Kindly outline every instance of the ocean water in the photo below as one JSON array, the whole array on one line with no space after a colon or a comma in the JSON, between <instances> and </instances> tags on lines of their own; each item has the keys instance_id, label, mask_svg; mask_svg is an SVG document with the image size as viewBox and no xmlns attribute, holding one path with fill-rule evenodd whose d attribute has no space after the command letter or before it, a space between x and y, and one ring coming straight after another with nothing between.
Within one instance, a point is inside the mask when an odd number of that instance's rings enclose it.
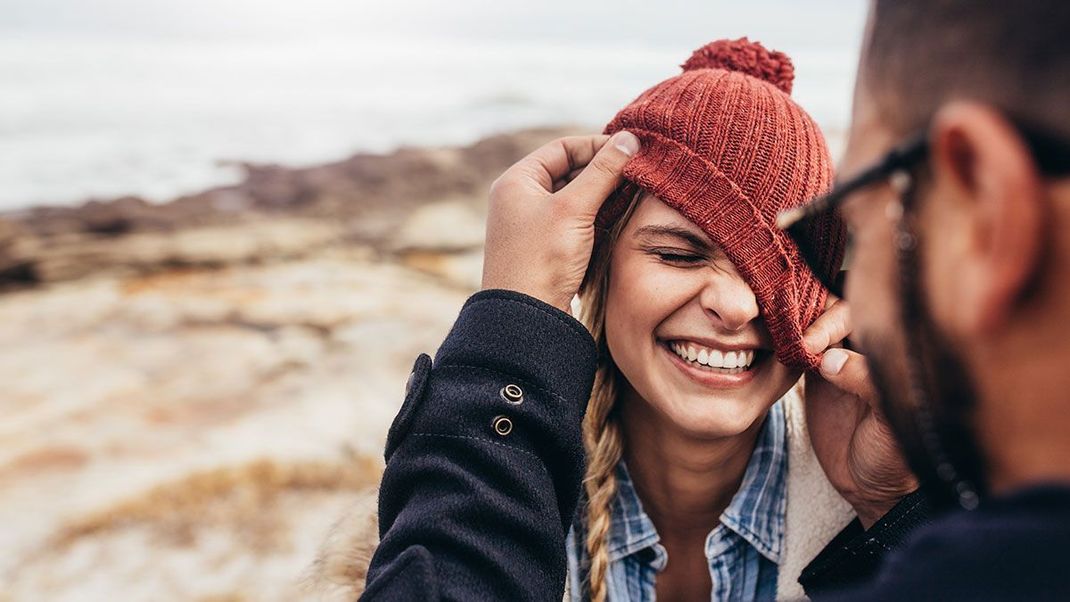
<instances>
[{"instance_id":1,"label":"ocean water","mask_svg":"<svg viewBox=\"0 0 1070 602\"><path fill-rule=\"evenodd\" d=\"M651 84L674 74L693 49L714 38L748 36L792 55L796 66L795 98L817 118L834 142L847 123L852 80L864 21L865 2L846 0L719 2L544 1L537 3L477 0L368 2L361 0L0 0L0 185L0 211L38 204L67 204L134 193L156 202L240 178L239 161L304 165L340 159L358 151L386 151L405 145L462 144L491 133L538 125L576 124L598 129L617 109Z\"/></svg>"}]
</instances>

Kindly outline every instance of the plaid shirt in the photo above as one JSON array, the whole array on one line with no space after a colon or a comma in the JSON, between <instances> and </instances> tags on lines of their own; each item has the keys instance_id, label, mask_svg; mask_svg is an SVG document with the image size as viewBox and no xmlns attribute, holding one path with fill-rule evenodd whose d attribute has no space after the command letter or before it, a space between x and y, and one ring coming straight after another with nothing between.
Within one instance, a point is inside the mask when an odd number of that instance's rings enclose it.
<instances>
[{"instance_id":1,"label":"plaid shirt","mask_svg":"<svg viewBox=\"0 0 1070 602\"><path fill-rule=\"evenodd\" d=\"M771 409L759 435L739 489L722 515L719 524L707 535L705 547L712 585L710 600L736 602L774 599L776 595L778 565L780 561L786 498L787 459L784 408L779 400ZM656 574L665 568L669 558L653 523L644 511L625 464L622 460L617 468L618 490L613 506L608 550L610 565L607 577L608 599L612 602L626 601L645 602L655 600ZM577 602L584 600L588 561L584 539L582 518L577 518L566 540L571 598Z\"/></svg>"}]
</instances>

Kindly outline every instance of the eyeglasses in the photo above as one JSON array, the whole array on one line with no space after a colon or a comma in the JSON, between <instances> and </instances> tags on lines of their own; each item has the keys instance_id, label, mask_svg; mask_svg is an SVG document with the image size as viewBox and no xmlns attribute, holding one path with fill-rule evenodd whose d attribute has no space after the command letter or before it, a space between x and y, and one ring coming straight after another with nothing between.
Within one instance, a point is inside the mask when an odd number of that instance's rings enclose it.
<instances>
[{"instance_id":1,"label":"eyeglasses","mask_svg":"<svg viewBox=\"0 0 1070 602\"><path fill-rule=\"evenodd\" d=\"M843 297L843 285L846 278L843 260L839 265L828 266L828 258L832 250L821 247L814 235L818 220L837 210L851 195L862 189L883 181L889 181L901 193L901 188L911 181L910 170L928 155L927 128L890 151L878 161L850 179L835 186L827 193L803 205L780 212L776 224L797 244L801 256L811 271L827 290L838 297ZM1050 176L1062 176L1070 174L1070 143L1047 134L1044 130L1019 122L1013 122L1029 148L1040 172ZM845 252L842 257L849 259L852 251L852 236L848 230Z\"/></svg>"}]
</instances>

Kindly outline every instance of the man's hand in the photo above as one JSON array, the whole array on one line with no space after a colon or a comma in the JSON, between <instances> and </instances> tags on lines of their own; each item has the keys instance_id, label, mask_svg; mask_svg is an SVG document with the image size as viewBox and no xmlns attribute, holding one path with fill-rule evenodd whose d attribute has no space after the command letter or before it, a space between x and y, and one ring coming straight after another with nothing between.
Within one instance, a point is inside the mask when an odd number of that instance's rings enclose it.
<instances>
[{"instance_id":1,"label":"man's hand","mask_svg":"<svg viewBox=\"0 0 1070 602\"><path fill-rule=\"evenodd\" d=\"M864 356L837 346L852 332L848 303L831 297L826 311L804 334L806 345L814 353L824 352L819 374L807 374L805 388L808 428L816 455L831 483L854 508L864 527L868 529L893 507L901 498L918 488L917 482L907 466L888 426L876 406L877 394L871 381Z\"/></svg>"},{"instance_id":2,"label":"man's hand","mask_svg":"<svg viewBox=\"0 0 1070 602\"><path fill-rule=\"evenodd\" d=\"M624 166L639 149L639 139L627 132L619 132L611 138L605 135L566 137L547 144L516 163L497 179L491 187L482 282L482 289L497 288L514 290L534 297L567 312L587 269L594 243L594 219L602 203L619 184Z\"/></svg>"}]
</instances>

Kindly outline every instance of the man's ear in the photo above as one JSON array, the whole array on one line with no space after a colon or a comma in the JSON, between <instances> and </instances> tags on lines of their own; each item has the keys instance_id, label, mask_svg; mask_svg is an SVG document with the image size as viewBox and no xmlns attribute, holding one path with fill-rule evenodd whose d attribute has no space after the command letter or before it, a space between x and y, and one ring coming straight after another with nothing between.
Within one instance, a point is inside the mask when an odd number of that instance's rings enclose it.
<instances>
[{"instance_id":1,"label":"man's ear","mask_svg":"<svg viewBox=\"0 0 1070 602\"><path fill-rule=\"evenodd\" d=\"M934 117L930 131L931 161L935 191L956 206L951 209L959 218L947 226L966 229L953 234L959 241L958 290L958 327L965 333L979 334L999 329L1007 322L1038 268L1045 235L1045 205L1043 182L1028 147L1014 126L1000 112L989 106L965 100L945 104Z\"/></svg>"}]
</instances>

